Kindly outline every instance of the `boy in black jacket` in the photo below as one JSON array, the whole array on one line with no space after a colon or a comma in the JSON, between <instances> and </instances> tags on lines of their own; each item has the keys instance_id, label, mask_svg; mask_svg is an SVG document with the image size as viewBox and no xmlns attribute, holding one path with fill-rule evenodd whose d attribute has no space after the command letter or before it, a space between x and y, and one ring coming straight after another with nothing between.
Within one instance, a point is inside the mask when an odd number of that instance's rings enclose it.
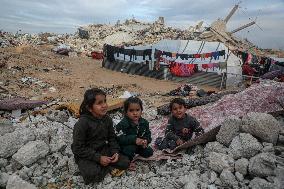
<instances>
[{"instance_id":1,"label":"boy in black jacket","mask_svg":"<svg viewBox=\"0 0 284 189\"><path fill-rule=\"evenodd\" d=\"M172 114L168 122L167 129L166 127L165 137L163 141L159 144L157 144L160 150L168 148L173 149L178 146L184 143L192 138L193 132L196 132L196 135L201 135L204 131L197 120L193 117L187 114L186 115L185 101L180 98L176 98L171 101L170 105L170 109Z\"/></svg>"},{"instance_id":2,"label":"boy in black jacket","mask_svg":"<svg viewBox=\"0 0 284 189\"><path fill-rule=\"evenodd\" d=\"M129 165L129 159L125 156L119 154L119 146L116 140L116 136L114 131L112 119L106 115L107 112L106 95L102 90L94 88L95 89L90 89L85 92L84 99L80 108L80 118L74 127L73 134L73 139L72 150L74 154L74 157L86 185L93 182L100 182L109 171L114 175L120 175L117 173L124 173L121 170L127 169Z\"/></svg>"}]
</instances>

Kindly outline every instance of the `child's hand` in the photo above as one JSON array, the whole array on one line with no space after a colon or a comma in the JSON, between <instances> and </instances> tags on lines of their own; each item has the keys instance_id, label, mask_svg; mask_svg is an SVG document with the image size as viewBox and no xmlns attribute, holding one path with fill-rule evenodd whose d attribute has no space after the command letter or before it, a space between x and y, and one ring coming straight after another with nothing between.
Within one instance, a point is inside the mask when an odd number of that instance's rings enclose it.
<instances>
[{"instance_id":1,"label":"child's hand","mask_svg":"<svg viewBox=\"0 0 284 189\"><path fill-rule=\"evenodd\" d=\"M148 142L147 140L143 140L143 148L147 148Z\"/></svg>"},{"instance_id":2,"label":"child's hand","mask_svg":"<svg viewBox=\"0 0 284 189\"><path fill-rule=\"evenodd\" d=\"M144 139L138 138L136 140L136 145L143 146L144 142Z\"/></svg>"},{"instance_id":3,"label":"child's hand","mask_svg":"<svg viewBox=\"0 0 284 189\"><path fill-rule=\"evenodd\" d=\"M183 134L185 135L189 133L189 129L187 128L183 128L182 131Z\"/></svg>"},{"instance_id":4,"label":"child's hand","mask_svg":"<svg viewBox=\"0 0 284 189\"><path fill-rule=\"evenodd\" d=\"M107 156L101 156L100 159L100 164L103 166L108 166L109 164L110 162L111 164L111 158Z\"/></svg>"},{"instance_id":5,"label":"child's hand","mask_svg":"<svg viewBox=\"0 0 284 189\"><path fill-rule=\"evenodd\" d=\"M183 144L185 142L183 140L179 139L176 141L176 143L178 146Z\"/></svg>"},{"instance_id":6,"label":"child's hand","mask_svg":"<svg viewBox=\"0 0 284 189\"><path fill-rule=\"evenodd\" d=\"M119 154L117 153L113 154L113 156L111 158L111 163L116 163L117 162L119 158Z\"/></svg>"}]
</instances>

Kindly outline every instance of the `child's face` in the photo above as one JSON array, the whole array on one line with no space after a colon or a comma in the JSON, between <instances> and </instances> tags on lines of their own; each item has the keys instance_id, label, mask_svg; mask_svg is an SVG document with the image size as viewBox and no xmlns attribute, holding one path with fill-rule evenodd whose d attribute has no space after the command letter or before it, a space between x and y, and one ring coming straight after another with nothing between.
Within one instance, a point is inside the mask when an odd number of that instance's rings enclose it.
<instances>
[{"instance_id":1,"label":"child's face","mask_svg":"<svg viewBox=\"0 0 284 189\"><path fill-rule=\"evenodd\" d=\"M89 110L92 114L92 115L96 117L101 118L105 115L106 115L108 106L106 102L106 97L103 95L96 95L96 99L95 102L91 108L89 108Z\"/></svg>"},{"instance_id":2,"label":"child's face","mask_svg":"<svg viewBox=\"0 0 284 189\"><path fill-rule=\"evenodd\" d=\"M135 123L138 123L139 119L140 118L142 114L142 110L139 104L137 103L130 103L128 109L126 113L129 118Z\"/></svg>"},{"instance_id":3,"label":"child's face","mask_svg":"<svg viewBox=\"0 0 284 189\"><path fill-rule=\"evenodd\" d=\"M172 110L171 111L173 116L179 119L183 118L185 116L186 108L185 109L184 105L180 105L176 103L174 103L172 107Z\"/></svg>"}]
</instances>

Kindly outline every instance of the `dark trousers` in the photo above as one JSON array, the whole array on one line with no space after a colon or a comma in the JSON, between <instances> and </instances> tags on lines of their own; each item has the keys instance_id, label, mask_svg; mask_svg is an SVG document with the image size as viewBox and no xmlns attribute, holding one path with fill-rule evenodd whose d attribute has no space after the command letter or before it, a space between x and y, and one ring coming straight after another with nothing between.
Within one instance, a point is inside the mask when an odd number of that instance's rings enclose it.
<instances>
[{"instance_id":1,"label":"dark trousers","mask_svg":"<svg viewBox=\"0 0 284 189\"><path fill-rule=\"evenodd\" d=\"M146 148L140 147L142 146L134 145L128 145L126 146L121 146L121 152L125 155L131 160L133 160L133 159L136 153L137 154L138 154L145 158L147 158L153 155L153 149L149 146Z\"/></svg>"},{"instance_id":2,"label":"dark trousers","mask_svg":"<svg viewBox=\"0 0 284 189\"><path fill-rule=\"evenodd\" d=\"M82 176L84 180L85 184L89 184L95 182L100 182L103 180L107 173L108 173L115 168L124 170L128 168L130 162L128 158L125 156L121 154L120 154L117 162L105 167L96 162L84 159L78 159L77 161L78 167Z\"/></svg>"}]
</instances>

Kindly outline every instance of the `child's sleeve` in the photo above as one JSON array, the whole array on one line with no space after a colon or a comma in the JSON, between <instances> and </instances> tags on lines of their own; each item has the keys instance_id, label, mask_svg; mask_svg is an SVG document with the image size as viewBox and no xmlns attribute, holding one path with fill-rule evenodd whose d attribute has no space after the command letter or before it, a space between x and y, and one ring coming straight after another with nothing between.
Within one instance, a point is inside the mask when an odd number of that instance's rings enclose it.
<instances>
[{"instance_id":1,"label":"child's sleeve","mask_svg":"<svg viewBox=\"0 0 284 189\"><path fill-rule=\"evenodd\" d=\"M175 134L174 130L174 126L171 120L172 119L169 119L165 133L165 136L167 139L176 141L180 138Z\"/></svg>"},{"instance_id":2,"label":"child's sleeve","mask_svg":"<svg viewBox=\"0 0 284 189\"><path fill-rule=\"evenodd\" d=\"M108 125L108 129L109 129L108 133L108 137L109 145L110 146L112 155L119 152L119 148L120 149L116 139L116 135L113 127L113 123L111 119L110 118Z\"/></svg>"},{"instance_id":3,"label":"child's sleeve","mask_svg":"<svg viewBox=\"0 0 284 189\"><path fill-rule=\"evenodd\" d=\"M198 132L203 132L204 130L200 125L200 124L197 120L196 118L192 117L191 118L191 122L194 133L195 132L200 133Z\"/></svg>"},{"instance_id":4,"label":"child's sleeve","mask_svg":"<svg viewBox=\"0 0 284 189\"><path fill-rule=\"evenodd\" d=\"M145 138L149 144L150 143L151 143L152 140L151 136L151 132L149 128L149 122L147 122L145 132L145 134L143 138Z\"/></svg>"},{"instance_id":5,"label":"child's sleeve","mask_svg":"<svg viewBox=\"0 0 284 189\"><path fill-rule=\"evenodd\" d=\"M134 145L136 144L136 140L137 136L135 135L128 135L125 133L124 133L123 129L125 126L121 122L117 124L116 127L117 139L120 145Z\"/></svg>"},{"instance_id":6,"label":"child's sleeve","mask_svg":"<svg viewBox=\"0 0 284 189\"><path fill-rule=\"evenodd\" d=\"M76 123L73 130L73 137L72 152L75 153L73 154L81 158L87 159L91 161L95 161L99 163L100 161L101 154L99 153L98 153L91 148L87 147L86 143L85 143L88 125L85 123L81 121L80 121Z\"/></svg>"}]
</instances>

